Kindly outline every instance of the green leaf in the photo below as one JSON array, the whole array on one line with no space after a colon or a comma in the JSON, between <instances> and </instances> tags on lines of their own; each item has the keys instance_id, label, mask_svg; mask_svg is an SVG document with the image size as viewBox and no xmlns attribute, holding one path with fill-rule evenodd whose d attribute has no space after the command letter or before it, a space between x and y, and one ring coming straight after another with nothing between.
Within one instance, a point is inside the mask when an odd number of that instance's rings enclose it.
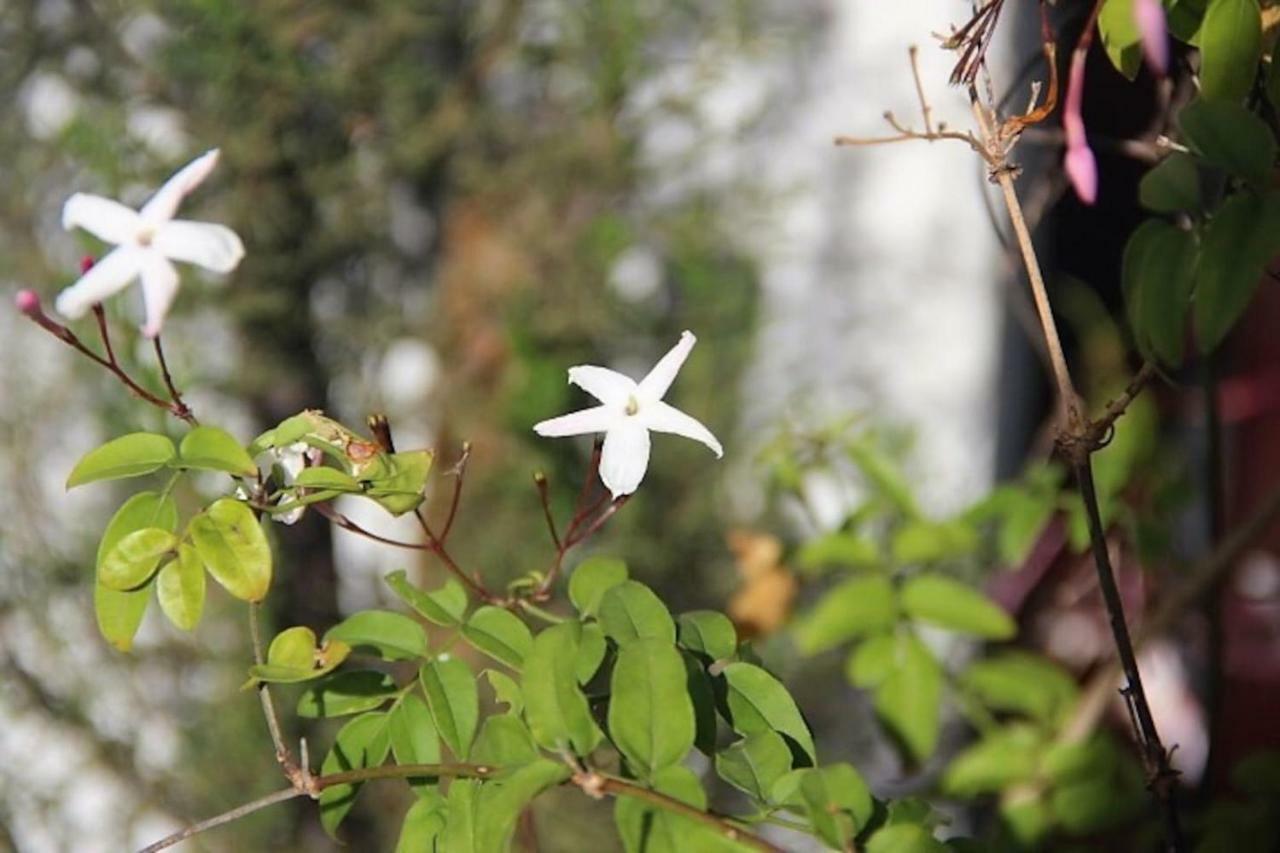
<instances>
[{"instance_id":1,"label":"green leaf","mask_svg":"<svg viewBox=\"0 0 1280 853\"><path fill-rule=\"evenodd\" d=\"M262 601L269 589L272 575L272 557L269 545L254 514L245 504L230 498L222 498L191 520L188 531L201 560L212 575L235 598L252 602Z\"/></svg>"},{"instance_id":2,"label":"green leaf","mask_svg":"<svg viewBox=\"0 0 1280 853\"><path fill-rule=\"evenodd\" d=\"M483 784L479 789L479 802L475 813L480 817L476 825L476 853L494 853L510 849L513 834L520 815L538 794L567 780L572 771L560 761L539 758L501 779ZM460 848L449 846L445 848L451 852Z\"/></svg>"},{"instance_id":3,"label":"green leaf","mask_svg":"<svg viewBox=\"0 0 1280 853\"><path fill-rule=\"evenodd\" d=\"M1046 658L1025 652L1009 651L976 662L962 675L961 684L976 696L989 708L996 711L1022 713L1052 725L1074 705L1078 692L1074 678Z\"/></svg>"},{"instance_id":4,"label":"green leaf","mask_svg":"<svg viewBox=\"0 0 1280 853\"><path fill-rule=\"evenodd\" d=\"M621 647L642 639L657 639L674 644L676 636L675 626L666 607L648 587L635 581L628 580L608 589L602 597L599 610L599 620L606 634Z\"/></svg>"},{"instance_id":5,"label":"green leaf","mask_svg":"<svg viewBox=\"0 0 1280 853\"><path fill-rule=\"evenodd\" d=\"M947 853L948 847L935 839L929 830L921 826L910 824L898 824L885 827L874 833L868 841L865 850L869 853Z\"/></svg>"},{"instance_id":6,"label":"green leaf","mask_svg":"<svg viewBox=\"0 0 1280 853\"><path fill-rule=\"evenodd\" d=\"M171 462L176 456L174 445L166 436L142 432L137 432L114 439L88 453L78 461L69 475L66 485L68 489L91 482L134 477L153 472Z\"/></svg>"},{"instance_id":7,"label":"green leaf","mask_svg":"<svg viewBox=\"0 0 1280 853\"><path fill-rule=\"evenodd\" d=\"M177 464L183 467L222 472L248 477L257 475L257 468L250 456L235 438L226 431L214 426L198 426L190 430L180 443Z\"/></svg>"},{"instance_id":8,"label":"green leaf","mask_svg":"<svg viewBox=\"0 0 1280 853\"><path fill-rule=\"evenodd\" d=\"M535 638L533 648L525 661L522 684L527 719L536 742L545 749L556 751L570 747L580 755L588 754L598 743L601 735L593 720L585 697L579 688L576 675L576 664L582 629L578 622L566 622L545 629Z\"/></svg>"},{"instance_id":9,"label":"green leaf","mask_svg":"<svg viewBox=\"0 0 1280 853\"><path fill-rule=\"evenodd\" d=\"M479 781L470 779L456 779L450 783L447 796L447 813L445 829L437 850L461 853L499 853L483 849L479 841L479 817L477 813L481 785Z\"/></svg>"},{"instance_id":10,"label":"green leaf","mask_svg":"<svg viewBox=\"0 0 1280 853\"><path fill-rule=\"evenodd\" d=\"M1276 142L1266 124L1254 114L1239 104L1201 98L1189 104L1179 112L1178 121L1188 145L1209 163L1240 177L1259 183L1265 181L1276 155Z\"/></svg>"},{"instance_id":11,"label":"green leaf","mask_svg":"<svg viewBox=\"0 0 1280 853\"><path fill-rule=\"evenodd\" d=\"M922 761L931 755L936 746L939 729L939 713L942 685L942 671L937 661L925 645L912 634L904 634L896 639L892 666L875 688L873 702L880 717L916 761Z\"/></svg>"},{"instance_id":12,"label":"green leaf","mask_svg":"<svg viewBox=\"0 0 1280 853\"><path fill-rule=\"evenodd\" d=\"M978 534L972 526L960 520L938 522L921 519L909 520L895 530L891 539L890 548L893 561L898 564L926 564L969 555L977 550L979 543Z\"/></svg>"},{"instance_id":13,"label":"green leaf","mask_svg":"<svg viewBox=\"0 0 1280 853\"><path fill-rule=\"evenodd\" d=\"M609 731L613 741L633 769L643 778L649 778L657 770L681 762L693 746L695 738L695 718L693 705L686 690L686 669L680 654L671 643L660 640L637 640L621 649L612 673L612 690L608 714Z\"/></svg>"},{"instance_id":14,"label":"green leaf","mask_svg":"<svg viewBox=\"0 0 1280 853\"><path fill-rule=\"evenodd\" d=\"M892 627L897 621L897 606L893 587L888 578L881 575L865 575L845 581L826 594L812 611L801 619L796 629L796 642L801 652L809 656L832 648L853 638L883 631Z\"/></svg>"},{"instance_id":15,"label":"green leaf","mask_svg":"<svg viewBox=\"0 0 1280 853\"><path fill-rule=\"evenodd\" d=\"M885 633L870 638L859 644L849 656L846 663L846 676L852 685L864 688L874 688L883 682L897 665L899 639L894 633Z\"/></svg>"},{"instance_id":16,"label":"green leaf","mask_svg":"<svg viewBox=\"0 0 1280 853\"><path fill-rule=\"evenodd\" d=\"M468 601L466 591L458 581L449 577L439 589L432 591L425 591L410 583L404 570L398 570L386 576L385 581L396 594L417 613L433 623L445 627L458 627L463 621L466 613Z\"/></svg>"},{"instance_id":17,"label":"green leaf","mask_svg":"<svg viewBox=\"0 0 1280 853\"><path fill-rule=\"evenodd\" d=\"M944 791L956 796L970 797L983 793L1000 791L1011 785L1032 779L1036 772L1043 743L1040 735L1031 726L1017 725L998 730L963 751L952 760L943 777L942 783Z\"/></svg>"},{"instance_id":18,"label":"green leaf","mask_svg":"<svg viewBox=\"0 0 1280 853\"><path fill-rule=\"evenodd\" d=\"M710 677L699 659L693 654L687 651L681 652L686 672L686 691L693 705L695 720L695 745L700 751L709 756L714 754L717 740L717 723L715 694Z\"/></svg>"},{"instance_id":19,"label":"green leaf","mask_svg":"<svg viewBox=\"0 0 1280 853\"><path fill-rule=\"evenodd\" d=\"M902 587L899 600L904 611L913 618L932 623L951 630L984 638L1000 640L1012 637L1016 631L1016 625L1006 612L972 587L945 576L929 573L921 573L910 578Z\"/></svg>"},{"instance_id":20,"label":"green leaf","mask_svg":"<svg viewBox=\"0 0 1280 853\"><path fill-rule=\"evenodd\" d=\"M1150 210L1166 213L1198 210L1201 203L1201 196L1198 172L1194 158L1186 153L1175 151L1167 156L1144 175L1139 184L1139 198L1142 205Z\"/></svg>"},{"instance_id":21,"label":"green leaf","mask_svg":"<svg viewBox=\"0 0 1280 853\"><path fill-rule=\"evenodd\" d=\"M533 762L539 757L539 753L528 728L520 718L512 714L501 714L488 717L481 727L472 750L472 762L507 768L514 768Z\"/></svg>"},{"instance_id":22,"label":"green leaf","mask_svg":"<svg viewBox=\"0 0 1280 853\"><path fill-rule=\"evenodd\" d=\"M1134 19L1132 0L1105 0L1098 16L1097 25L1104 48L1114 67L1129 80L1134 80L1142 64L1141 38Z\"/></svg>"},{"instance_id":23,"label":"green leaf","mask_svg":"<svg viewBox=\"0 0 1280 853\"><path fill-rule=\"evenodd\" d=\"M1280 194L1272 193L1261 199L1250 192L1241 192L1229 198L1209 223L1204 234L1196 272L1194 317L1198 343L1202 352L1211 352L1223 340L1250 302L1268 263L1280 249Z\"/></svg>"},{"instance_id":24,"label":"green leaf","mask_svg":"<svg viewBox=\"0 0 1280 853\"><path fill-rule=\"evenodd\" d=\"M178 541L172 533L161 528L144 528L130 533L121 538L107 554L98 569L97 580L103 586L122 591L136 588L150 580L162 558L174 551Z\"/></svg>"},{"instance_id":25,"label":"green leaf","mask_svg":"<svg viewBox=\"0 0 1280 853\"><path fill-rule=\"evenodd\" d=\"M699 853L724 853L749 849L702 825L682 816L651 806L640 799L623 795L618 798L615 807L615 820L626 851L631 853L683 853L690 850ZM686 767L675 765L658 772L650 782L652 789L701 810L707 807L706 795L696 775Z\"/></svg>"},{"instance_id":26,"label":"green leaf","mask_svg":"<svg viewBox=\"0 0 1280 853\"><path fill-rule=\"evenodd\" d=\"M897 465L885 455L868 440L853 442L846 448L850 458L877 492L892 502L904 515L913 518L919 515L919 509L907 480Z\"/></svg>"},{"instance_id":27,"label":"green leaf","mask_svg":"<svg viewBox=\"0 0 1280 853\"><path fill-rule=\"evenodd\" d=\"M325 640L339 640L353 647L373 648L386 660L410 660L427 656L428 646L425 630L419 623L404 614L381 610L366 610L353 614L327 631L325 635Z\"/></svg>"},{"instance_id":28,"label":"green leaf","mask_svg":"<svg viewBox=\"0 0 1280 853\"><path fill-rule=\"evenodd\" d=\"M371 481L371 486L363 493L377 502L393 515L400 515L413 510L421 504L426 482L433 460L433 452L426 450L388 454L383 459L388 473Z\"/></svg>"},{"instance_id":29,"label":"green leaf","mask_svg":"<svg viewBox=\"0 0 1280 853\"><path fill-rule=\"evenodd\" d=\"M804 808L814 828L823 839L838 849L846 849L855 835L872 819L874 804L866 783L852 766L841 763L818 768L808 768L791 771L780 778L773 786L772 797L774 801Z\"/></svg>"},{"instance_id":30,"label":"green leaf","mask_svg":"<svg viewBox=\"0 0 1280 853\"><path fill-rule=\"evenodd\" d=\"M393 754L398 765L419 764L435 764L440 762L440 739L427 705L413 692L404 696L390 712L389 733ZM433 777L409 777L408 783L418 796L430 798L435 792L437 779Z\"/></svg>"},{"instance_id":31,"label":"green leaf","mask_svg":"<svg viewBox=\"0 0 1280 853\"><path fill-rule=\"evenodd\" d=\"M442 657L426 664L420 669L419 676L425 692L432 719L439 734L458 760L466 760L478 724L479 712L478 692L475 677L465 662L455 657Z\"/></svg>"},{"instance_id":32,"label":"green leaf","mask_svg":"<svg viewBox=\"0 0 1280 853\"><path fill-rule=\"evenodd\" d=\"M587 685L599 670L608 650L608 646L603 630L597 622L583 624L579 643L577 659L575 665L575 672L578 683L582 685Z\"/></svg>"},{"instance_id":33,"label":"green leaf","mask_svg":"<svg viewBox=\"0 0 1280 853\"><path fill-rule=\"evenodd\" d=\"M519 714L523 712L524 702L522 692L518 683L504 672L492 669L486 669L482 673L489 681L494 693L495 701L507 705L510 713Z\"/></svg>"},{"instance_id":34,"label":"green leaf","mask_svg":"<svg viewBox=\"0 0 1280 853\"><path fill-rule=\"evenodd\" d=\"M131 650L133 639L139 627L150 599L151 587L147 585L135 590L124 591L114 590L95 582L93 595L95 615L100 632L109 643L120 651L127 652Z\"/></svg>"},{"instance_id":35,"label":"green leaf","mask_svg":"<svg viewBox=\"0 0 1280 853\"><path fill-rule=\"evenodd\" d=\"M1166 14L1168 30L1178 39L1190 45L1199 45L1199 31L1207 5L1208 0L1166 0Z\"/></svg>"},{"instance_id":36,"label":"green leaf","mask_svg":"<svg viewBox=\"0 0 1280 853\"><path fill-rule=\"evenodd\" d=\"M162 610L172 623L180 629L190 631L197 625L201 617L206 593L204 568L193 546L183 541L178 548L178 556L160 569L156 582L157 597Z\"/></svg>"},{"instance_id":37,"label":"green leaf","mask_svg":"<svg viewBox=\"0 0 1280 853\"><path fill-rule=\"evenodd\" d=\"M1198 248L1195 235L1159 220L1148 220L1132 233L1126 246L1122 264L1122 280L1130 320L1138 345L1144 352L1153 354L1166 364L1175 365L1181 363Z\"/></svg>"},{"instance_id":38,"label":"green leaf","mask_svg":"<svg viewBox=\"0 0 1280 853\"><path fill-rule=\"evenodd\" d=\"M1257 0L1210 0L1199 31L1201 93L1204 98L1240 103L1250 91L1262 52L1261 12Z\"/></svg>"},{"instance_id":39,"label":"green leaf","mask_svg":"<svg viewBox=\"0 0 1280 853\"><path fill-rule=\"evenodd\" d=\"M736 662L724 667L723 674L727 685L726 700L731 725L739 734L749 735L764 731L776 731L788 736L798 744L811 761L816 762L816 751L811 734L794 700L783 685L765 670L752 664Z\"/></svg>"},{"instance_id":40,"label":"green leaf","mask_svg":"<svg viewBox=\"0 0 1280 853\"><path fill-rule=\"evenodd\" d=\"M360 492L361 488L359 481L349 474L336 468L324 466L315 466L305 468L297 474L293 481L293 485L310 489L351 493Z\"/></svg>"},{"instance_id":41,"label":"green leaf","mask_svg":"<svg viewBox=\"0 0 1280 853\"><path fill-rule=\"evenodd\" d=\"M317 678L335 669L350 654L350 647L340 642L326 642L323 647L317 647L315 633L305 626L296 626L280 632L269 645L266 664L251 666L249 686L261 681L276 683L293 683Z\"/></svg>"},{"instance_id":42,"label":"green leaf","mask_svg":"<svg viewBox=\"0 0 1280 853\"><path fill-rule=\"evenodd\" d=\"M760 804L769 802L775 783L792 768L792 754L785 741L776 732L762 731L736 742L715 755L716 773L727 782L747 794Z\"/></svg>"},{"instance_id":43,"label":"green leaf","mask_svg":"<svg viewBox=\"0 0 1280 853\"><path fill-rule=\"evenodd\" d=\"M1118 760L1118 756L1113 741L1105 733L1096 733L1082 741L1059 741L1050 743L1041 756L1039 771L1056 785L1076 781L1105 779L1113 774Z\"/></svg>"},{"instance_id":44,"label":"green leaf","mask_svg":"<svg viewBox=\"0 0 1280 853\"><path fill-rule=\"evenodd\" d=\"M328 718L360 713L378 708L397 693L396 682L387 674L369 670L360 670L333 674L307 687L300 697L297 706L298 715L305 718Z\"/></svg>"},{"instance_id":45,"label":"green leaf","mask_svg":"<svg viewBox=\"0 0 1280 853\"><path fill-rule=\"evenodd\" d=\"M394 853L422 853L436 850L436 840L444 829L446 821L446 807L444 798L436 792L432 791L424 794L410 806L406 813Z\"/></svg>"},{"instance_id":46,"label":"green leaf","mask_svg":"<svg viewBox=\"0 0 1280 853\"><path fill-rule=\"evenodd\" d=\"M176 529L178 518L176 506L171 497L147 491L134 495L119 508L108 523L99 544L94 572L99 571L108 554L126 535L141 529L154 527L170 531ZM94 597L95 616L101 633L113 646L122 651L129 651L150 599L150 586L126 592L110 589L95 582Z\"/></svg>"},{"instance_id":47,"label":"green leaf","mask_svg":"<svg viewBox=\"0 0 1280 853\"><path fill-rule=\"evenodd\" d=\"M585 617L595 615L599 607L601 599L606 591L628 579L628 572L625 562L615 558L597 556L586 559L574 569L569 579L569 596L576 609Z\"/></svg>"},{"instance_id":48,"label":"green leaf","mask_svg":"<svg viewBox=\"0 0 1280 853\"><path fill-rule=\"evenodd\" d=\"M322 764L321 775L328 775L344 771L381 766L390 751L388 715L380 712L369 712L347 722L337 733L334 744ZM319 800L321 823L327 833L336 839L336 832L341 822L350 811L361 784L335 784L322 790Z\"/></svg>"},{"instance_id":49,"label":"green leaf","mask_svg":"<svg viewBox=\"0 0 1280 853\"><path fill-rule=\"evenodd\" d=\"M474 612L462 629L462 635L471 645L495 659L517 670L522 667L524 659L532 647L533 639L528 627L516 616L508 610L491 606L483 606Z\"/></svg>"},{"instance_id":50,"label":"green leaf","mask_svg":"<svg viewBox=\"0 0 1280 853\"><path fill-rule=\"evenodd\" d=\"M797 553L795 561L797 566L808 573L815 574L824 567L830 565L854 568L875 568L881 566L883 562L878 546L871 539L851 533L835 531L807 542Z\"/></svg>"},{"instance_id":51,"label":"green leaf","mask_svg":"<svg viewBox=\"0 0 1280 853\"><path fill-rule=\"evenodd\" d=\"M723 613L707 610L701 610L681 614L677 619L679 644L687 650L703 656L710 662L734 658L737 647L737 632L732 622Z\"/></svg>"}]
</instances>

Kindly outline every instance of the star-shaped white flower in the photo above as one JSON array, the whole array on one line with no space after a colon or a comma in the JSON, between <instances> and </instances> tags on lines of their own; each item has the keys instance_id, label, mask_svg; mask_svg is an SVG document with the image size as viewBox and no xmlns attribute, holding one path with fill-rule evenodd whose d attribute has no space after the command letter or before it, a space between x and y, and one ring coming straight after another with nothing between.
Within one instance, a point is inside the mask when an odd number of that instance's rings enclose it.
<instances>
[{"instance_id":1,"label":"star-shaped white flower","mask_svg":"<svg viewBox=\"0 0 1280 853\"><path fill-rule=\"evenodd\" d=\"M81 227L102 240L116 246L77 281L58 295L55 305L58 312L72 320L81 316L93 306L125 288L136 277L140 277L145 309L144 336L156 337L178 289L178 274L171 261L185 261L222 274L233 270L245 253L240 238L229 228L216 224L173 219L181 200L206 178L218 161L219 151L214 148L179 170L137 211L109 198L83 193L74 194L64 205L62 219L64 228Z\"/></svg>"},{"instance_id":2,"label":"star-shaped white flower","mask_svg":"<svg viewBox=\"0 0 1280 853\"><path fill-rule=\"evenodd\" d=\"M696 337L686 330L678 342L639 383L615 371L597 366L577 366L569 369L569 382L579 386L598 399L602 405L543 421L533 427L541 436L558 437L604 432L605 436L600 466L600 477L615 499L634 492L645 475L650 455L650 431L676 434L702 442L720 457L724 456L721 444L702 423L662 401L696 342Z\"/></svg>"}]
</instances>

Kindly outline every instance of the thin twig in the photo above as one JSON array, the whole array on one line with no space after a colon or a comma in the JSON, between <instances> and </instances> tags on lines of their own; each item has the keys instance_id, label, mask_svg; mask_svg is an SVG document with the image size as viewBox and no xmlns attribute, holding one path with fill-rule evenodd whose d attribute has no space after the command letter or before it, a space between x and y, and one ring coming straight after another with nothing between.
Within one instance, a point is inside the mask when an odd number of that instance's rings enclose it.
<instances>
[{"instance_id":1,"label":"thin twig","mask_svg":"<svg viewBox=\"0 0 1280 853\"><path fill-rule=\"evenodd\" d=\"M261 681L258 687L258 694L269 733L275 750L276 758L288 779L296 785L298 766L283 739L280 725L268 684ZM260 666L264 664L263 644L258 620L259 604L251 602L249 606L250 633L255 663Z\"/></svg>"},{"instance_id":2,"label":"thin twig","mask_svg":"<svg viewBox=\"0 0 1280 853\"><path fill-rule=\"evenodd\" d=\"M454 486L449 509L444 525L439 537L439 542L442 548L449 535L458 509L465 476L466 467L471 453L471 442L463 442L461 455L450 472L455 478Z\"/></svg>"},{"instance_id":3,"label":"thin twig","mask_svg":"<svg viewBox=\"0 0 1280 853\"><path fill-rule=\"evenodd\" d=\"M908 48L911 68L926 134L932 135L934 131L931 119L931 109L924 92L923 84L919 70L918 59L918 48L915 44Z\"/></svg>"},{"instance_id":4,"label":"thin twig","mask_svg":"<svg viewBox=\"0 0 1280 853\"><path fill-rule=\"evenodd\" d=\"M198 834L236 820L276 804L305 795L303 791L290 787L275 792L185 828L141 849L138 853L155 853L173 846Z\"/></svg>"},{"instance_id":5,"label":"thin twig","mask_svg":"<svg viewBox=\"0 0 1280 853\"><path fill-rule=\"evenodd\" d=\"M534 477L535 484L538 491L544 515L552 541L558 551L561 549L561 540L558 534L550 504L548 482L544 473L538 471Z\"/></svg>"},{"instance_id":6,"label":"thin twig","mask_svg":"<svg viewBox=\"0 0 1280 853\"><path fill-rule=\"evenodd\" d=\"M173 403L174 415L187 421L194 426L197 422L190 409L184 401L172 378L163 350L160 335L158 334L153 339L154 348L166 388Z\"/></svg>"}]
</instances>

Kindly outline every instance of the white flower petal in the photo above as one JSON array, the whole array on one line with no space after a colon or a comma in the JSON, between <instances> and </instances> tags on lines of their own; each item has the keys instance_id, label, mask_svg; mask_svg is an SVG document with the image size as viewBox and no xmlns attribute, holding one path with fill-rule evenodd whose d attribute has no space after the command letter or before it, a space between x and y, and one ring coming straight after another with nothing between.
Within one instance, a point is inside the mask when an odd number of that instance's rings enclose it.
<instances>
[{"instance_id":1,"label":"white flower petal","mask_svg":"<svg viewBox=\"0 0 1280 853\"><path fill-rule=\"evenodd\" d=\"M71 196L64 205L62 213L62 224L64 229L83 228L101 240L117 245L133 242L139 232L141 220L139 214L130 208L114 200L92 194L76 193Z\"/></svg>"},{"instance_id":2,"label":"white flower petal","mask_svg":"<svg viewBox=\"0 0 1280 853\"><path fill-rule=\"evenodd\" d=\"M569 368L569 382L577 385L606 405L625 407L629 399L636 393L637 385L632 379L615 371L599 366L584 365Z\"/></svg>"},{"instance_id":3,"label":"white flower petal","mask_svg":"<svg viewBox=\"0 0 1280 853\"><path fill-rule=\"evenodd\" d=\"M163 256L155 251L146 251L141 253L141 280L145 310L145 323L141 330L145 337L154 338L159 335L165 318L178 290L178 273L171 263Z\"/></svg>"},{"instance_id":4,"label":"white flower petal","mask_svg":"<svg viewBox=\"0 0 1280 853\"><path fill-rule=\"evenodd\" d=\"M661 400L667 392L696 342L696 337L686 329L677 344L663 356L650 372L642 379L638 386L640 394L644 400L651 401Z\"/></svg>"},{"instance_id":5,"label":"white flower petal","mask_svg":"<svg viewBox=\"0 0 1280 853\"><path fill-rule=\"evenodd\" d=\"M719 441L701 422L664 402L658 401L645 404L640 413L640 420L646 428L654 431L678 435L701 442L711 449L718 458L723 456L723 449Z\"/></svg>"},{"instance_id":6,"label":"white flower petal","mask_svg":"<svg viewBox=\"0 0 1280 853\"><path fill-rule=\"evenodd\" d=\"M241 240L230 228L217 224L179 220L173 220L158 227L151 245L163 255L171 259L191 263L219 273L227 273L234 269L245 253Z\"/></svg>"},{"instance_id":7,"label":"white flower petal","mask_svg":"<svg viewBox=\"0 0 1280 853\"><path fill-rule=\"evenodd\" d=\"M648 431L634 418L627 418L608 431L604 443L600 465L600 477L615 499L634 492L642 480L647 468L650 452L650 439Z\"/></svg>"},{"instance_id":8,"label":"white flower petal","mask_svg":"<svg viewBox=\"0 0 1280 853\"><path fill-rule=\"evenodd\" d=\"M620 411L612 407L601 406L582 410L540 422L534 426L534 431L545 437L561 437L604 432L613 428L625 415Z\"/></svg>"},{"instance_id":9,"label":"white flower petal","mask_svg":"<svg viewBox=\"0 0 1280 853\"><path fill-rule=\"evenodd\" d=\"M113 250L99 261L75 283L60 293L55 302L55 309L67 319L75 319L86 313L92 305L99 303L125 288L139 272L141 257L136 249L127 246Z\"/></svg>"},{"instance_id":10,"label":"white flower petal","mask_svg":"<svg viewBox=\"0 0 1280 853\"><path fill-rule=\"evenodd\" d=\"M213 149L200 156L174 174L151 198L142 208L140 212L143 219L153 225L157 225L172 219L182 199L202 183L217 164L219 156L219 149Z\"/></svg>"}]
</instances>

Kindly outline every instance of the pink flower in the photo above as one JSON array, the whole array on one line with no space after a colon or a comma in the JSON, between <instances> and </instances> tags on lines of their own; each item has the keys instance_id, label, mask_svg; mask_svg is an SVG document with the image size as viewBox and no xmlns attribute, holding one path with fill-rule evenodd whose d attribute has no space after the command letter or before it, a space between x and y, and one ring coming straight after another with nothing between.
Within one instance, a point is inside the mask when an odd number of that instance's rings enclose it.
<instances>
[{"instance_id":1,"label":"pink flower","mask_svg":"<svg viewBox=\"0 0 1280 853\"><path fill-rule=\"evenodd\" d=\"M1091 205L1097 200L1098 180L1096 161L1087 141L1082 115L1082 104L1086 51L1076 50L1072 57L1062 122L1066 140L1065 171L1078 197L1087 205Z\"/></svg>"},{"instance_id":2,"label":"pink flower","mask_svg":"<svg viewBox=\"0 0 1280 853\"><path fill-rule=\"evenodd\" d=\"M1148 65L1152 71L1161 76L1166 75L1168 64L1168 44L1166 18L1161 0L1133 0L1133 16L1141 38L1143 51Z\"/></svg>"}]
</instances>

